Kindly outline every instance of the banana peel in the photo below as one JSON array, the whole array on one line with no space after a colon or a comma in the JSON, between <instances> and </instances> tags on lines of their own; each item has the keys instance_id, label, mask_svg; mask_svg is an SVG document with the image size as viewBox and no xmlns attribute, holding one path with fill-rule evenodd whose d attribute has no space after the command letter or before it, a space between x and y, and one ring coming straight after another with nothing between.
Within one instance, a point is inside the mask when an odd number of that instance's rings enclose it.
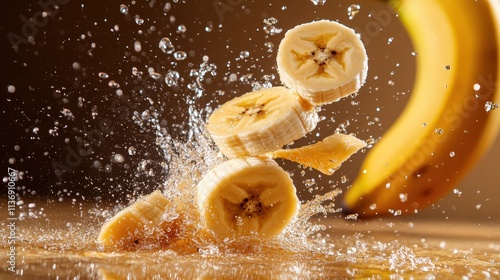
<instances>
[{"instance_id":1,"label":"banana peel","mask_svg":"<svg viewBox=\"0 0 500 280\"><path fill-rule=\"evenodd\" d=\"M500 102L500 93L496 83L500 78L500 2L483 0L402 0L389 2L397 11L413 42L416 53L417 71L415 85L408 103L402 114L365 158L358 176L343 198L343 209L346 214L356 213L361 217L370 217L384 215L399 215L415 213L437 201L448 193L467 173L488 149L495 140L500 128L500 113L485 111L485 105Z\"/></svg>"}]
</instances>

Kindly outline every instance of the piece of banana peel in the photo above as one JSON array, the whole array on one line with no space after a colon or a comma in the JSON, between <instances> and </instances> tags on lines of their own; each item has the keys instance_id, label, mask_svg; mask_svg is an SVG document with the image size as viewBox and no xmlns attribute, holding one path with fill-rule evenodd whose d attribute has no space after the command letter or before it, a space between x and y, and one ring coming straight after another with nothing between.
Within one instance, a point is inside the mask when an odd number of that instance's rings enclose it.
<instances>
[{"instance_id":1,"label":"piece of banana peel","mask_svg":"<svg viewBox=\"0 0 500 280\"><path fill-rule=\"evenodd\" d=\"M496 81L500 80L499 60L500 32L500 2L493 0L489 1L461 0L402 0L398 1L385 1L398 13L412 40L416 52L417 72L415 85L406 108L396 121L367 154L358 176L343 198L343 211L347 214L356 214L362 219L376 216L413 214L439 200L458 184L467 173L487 151L496 138L500 127L500 112L485 110L489 104L500 103L500 95Z\"/></svg>"}]
</instances>

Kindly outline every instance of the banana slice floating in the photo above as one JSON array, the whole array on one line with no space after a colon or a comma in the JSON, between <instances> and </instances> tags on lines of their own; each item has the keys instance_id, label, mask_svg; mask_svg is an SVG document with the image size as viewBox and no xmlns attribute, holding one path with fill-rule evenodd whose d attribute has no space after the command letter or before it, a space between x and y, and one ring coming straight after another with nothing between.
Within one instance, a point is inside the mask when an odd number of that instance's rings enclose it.
<instances>
[{"instance_id":1,"label":"banana slice floating","mask_svg":"<svg viewBox=\"0 0 500 280\"><path fill-rule=\"evenodd\" d=\"M288 87L298 92L301 96L315 105L322 105L336 101L341 98L357 92L365 82L368 68L366 51L359 36L351 29L334 21L322 20L300 25L286 32L284 37L279 46L277 57L277 66L282 82Z\"/></svg>"},{"instance_id":2,"label":"banana slice floating","mask_svg":"<svg viewBox=\"0 0 500 280\"><path fill-rule=\"evenodd\" d=\"M297 214L299 207L299 201L296 195L296 190L288 173L284 170L273 160L269 158L248 157L229 160L209 171L197 186L198 192L198 204L206 227L214 232L219 238L234 238L244 236L255 236L265 239L271 238L280 233Z\"/></svg>"},{"instance_id":3,"label":"banana slice floating","mask_svg":"<svg viewBox=\"0 0 500 280\"><path fill-rule=\"evenodd\" d=\"M148 246L161 247L167 245L171 239L178 234L180 226L180 219L166 219L165 214L170 208L170 201L166 198L157 190L118 212L114 217L103 225L99 234L98 239L99 244L106 250L116 249L129 250Z\"/></svg>"},{"instance_id":4,"label":"banana slice floating","mask_svg":"<svg viewBox=\"0 0 500 280\"><path fill-rule=\"evenodd\" d=\"M315 128L319 120L316 109L308 102L295 93L284 87L275 87L248 93L227 102L214 111L208 120L207 129L220 150L229 158L263 155L268 152L276 150L289 143L302 137Z\"/></svg>"},{"instance_id":5,"label":"banana slice floating","mask_svg":"<svg viewBox=\"0 0 500 280\"><path fill-rule=\"evenodd\" d=\"M351 156L366 146L366 142L363 141L352 135L344 134L334 134L327 137L321 141L310 145L294 149L278 150L268 154L274 158L281 158L290 160L315 169L326 175L331 175Z\"/></svg>"}]
</instances>

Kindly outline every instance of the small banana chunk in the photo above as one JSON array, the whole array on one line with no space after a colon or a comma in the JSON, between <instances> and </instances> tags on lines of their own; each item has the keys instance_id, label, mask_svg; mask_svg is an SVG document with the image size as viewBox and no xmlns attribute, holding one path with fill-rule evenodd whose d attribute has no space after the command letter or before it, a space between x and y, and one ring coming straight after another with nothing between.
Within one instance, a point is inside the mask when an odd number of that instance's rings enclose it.
<instances>
[{"instance_id":1,"label":"small banana chunk","mask_svg":"<svg viewBox=\"0 0 500 280\"><path fill-rule=\"evenodd\" d=\"M296 194L296 190L288 173L284 170L273 160L269 158L248 157L229 160L210 170L197 186L197 199L199 208L206 227L212 231L220 238L233 238L245 236L256 236L267 240L280 233L297 214L299 207L299 201Z\"/></svg>"},{"instance_id":2,"label":"small banana chunk","mask_svg":"<svg viewBox=\"0 0 500 280\"><path fill-rule=\"evenodd\" d=\"M316 109L312 105L290 90L284 87L274 87L244 94L229 101L213 112L208 121L207 129L223 154L230 158L250 156L258 156L276 150L289 143L302 137L315 128L319 120Z\"/></svg>"},{"instance_id":3,"label":"small banana chunk","mask_svg":"<svg viewBox=\"0 0 500 280\"><path fill-rule=\"evenodd\" d=\"M173 210L169 207L171 202L157 190L118 212L114 217L103 225L98 237L98 243L106 250L118 249L125 250L129 250L148 246L161 247L167 245L171 239L177 235L180 227L180 218L169 219L166 214L168 210Z\"/></svg>"},{"instance_id":4,"label":"small banana chunk","mask_svg":"<svg viewBox=\"0 0 500 280\"><path fill-rule=\"evenodd\" d=\"M283 83L288 87L298 92L301 96L315 105L321 105L333 102L358 91L365 81L367 76L368 64L367 54L359 36L351 29L336 22L324 20L298 25L286 33L278 48L277 60L278 72Z\"/></svg>"},{"instance_id":5,"label":"small banana chunk","mask_svg":"<svg viewBox=\"0 0 500 280\"><path fill-rule=\"evenodd\" d=\"M321 141L310 145L294 149L278 150L268 154L273 158L281 158L290 160L315 169L326 175L331 175L351 156L366 146L366 142L363 141L352 135L344 134L332 134Z\"/></svg>"}]
</instances>

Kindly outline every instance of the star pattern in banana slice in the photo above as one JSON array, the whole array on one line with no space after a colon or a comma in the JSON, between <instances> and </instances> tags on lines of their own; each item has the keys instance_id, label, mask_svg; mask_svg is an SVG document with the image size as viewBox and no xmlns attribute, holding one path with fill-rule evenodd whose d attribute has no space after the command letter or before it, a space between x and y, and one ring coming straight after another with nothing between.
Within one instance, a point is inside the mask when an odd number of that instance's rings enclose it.
<instances>
[{"instance_id":1,"label":"star pattern in banana slice","mask_svg":"<svg viewBox=\"0 0 500 280\"><path fill-rule=\"evenodd\" d=\"M235 158L218 165L207 173L197 186L197 195L198 205L201 211L205 226L213 232L218 238L255 237L267 239L275 236L281 232L285 227L296 215L299 208L299 201L297 197L295 187L288 173L284 170L273 160L269 158L253 157Z\"/></svg>"},{"instance_id":2,"label":"star pattern in banana slice","mask_svg":"<svg viewBox=\"0 0 500 280\"><path fill-rule=\"evenodd\" d=\"M323 20L300 25L288 31L279 46L277 58L278 72L283 83L288 87L294 90L314 105L321 105L333 102L358 91L365 82L368 68L366 51L359 37L352 29L333 21Z\"/></svg>"}]
</instances>

